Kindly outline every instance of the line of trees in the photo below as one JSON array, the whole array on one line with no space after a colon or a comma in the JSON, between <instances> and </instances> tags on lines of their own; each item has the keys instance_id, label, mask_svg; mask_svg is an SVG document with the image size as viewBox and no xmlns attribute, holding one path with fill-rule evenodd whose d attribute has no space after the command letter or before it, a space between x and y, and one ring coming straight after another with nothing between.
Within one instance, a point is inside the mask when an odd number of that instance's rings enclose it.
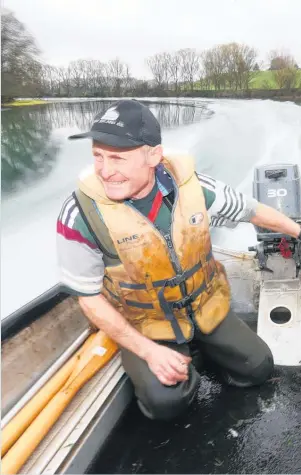
<instances>
[{"instance_id":1,"label":"line of trees","mask_svg":"<svg viewBox=\"0 0 301 475\"><path fill-rule=\"evenodd\" d=\"M270 68L269 68L272 72L275 82L279 88L284 89L289 89L293 87L301 87L301 80L300 75L298 81L298 73L299 67L295 60L291 55L276 50L272 50L270 54Z\"/></svg>"},{"instance_id":2,"label":"line of trees","mask_svg":"<svg viewBox=\"0 0 301 475\"><path fill-rule=\"evenodd\" d=\"M132 76L129 65L117 58L105 63L98 60L79 59L64 67L43 64L40 60L39 52L34 39L27 31L24 25L11 12L3 15L1 31L2 49L1 65L2 71L2 102L18 97L54 97L101 97L134 95L142 97L152 95L161 96L169 94L179 95L192 92L196 89L224 91L228 90L233 91L248 90L253 79L260 69L256 50L248 45L234 43L218 45L203 52L188 48L173 52L164 52L156 54L146 59L146 63L153 77L152 81L142 80ZM270 68L278 88L288 88L301 87L297 64L292 57L273 51L270 58Z\"/></svg>"},{"instance_id":3,"label":"line of trees","mask_svg":"<svg viewBox=\"0 0 301 475\"><path fill-rule=\"evenodd\" d=\"M147 59L147 63L154 77L155 84L159 89L168 90L173 90L177 94L183 89L193 91L196 87L206 90L210 89L221 90L235 90L248 89L256 71L258 71L257 54L254 49L248 46L235 43L219 45L200 53L193 49L184 49L171 53L159 53Z\"/></svg>"}]
</instances>

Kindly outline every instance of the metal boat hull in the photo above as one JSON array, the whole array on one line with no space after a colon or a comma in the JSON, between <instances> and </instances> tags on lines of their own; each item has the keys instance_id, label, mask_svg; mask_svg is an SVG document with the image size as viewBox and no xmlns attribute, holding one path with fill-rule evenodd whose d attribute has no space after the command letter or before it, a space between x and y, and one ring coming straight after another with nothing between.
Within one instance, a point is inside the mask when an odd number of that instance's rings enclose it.
<instances>
[{"instance_id":1,"label":"metal boat hull","mask_svg":"<svg viewBox=\"0 0 301 475\"><path fill-rule=\"evenodd\" d=\"M119 353L111 362L80 390L63 414L27 462L22 469L22 473L83 473L87 471L90 464L105 442L128 405L132 398L132 385L124 372ZM26 399L26 394L30 390L34 393L34 388L46 372L79 336L88 329L88 323L81 311L75 298L64 296L43 314L15 334L4 340L2 348L2 417L8 418L22 397ZM232 292L231 306L238 316L256 328L260 289L262 282L271 279L271 274L258 270L258 264L253 252L238 252L214 246L213 251L216 259L223 263L226 269ZM293 261L274 258L272 264L275 277L285 274L289 279L292 275L294 268Z\"/></svg>"}]
</instances>

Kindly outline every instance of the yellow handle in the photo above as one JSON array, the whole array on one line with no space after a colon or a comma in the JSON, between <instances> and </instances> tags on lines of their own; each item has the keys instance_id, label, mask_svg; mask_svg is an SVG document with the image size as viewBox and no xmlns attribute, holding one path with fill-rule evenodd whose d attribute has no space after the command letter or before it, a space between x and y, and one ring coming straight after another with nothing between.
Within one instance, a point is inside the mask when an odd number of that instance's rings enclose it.
<instances>
[{"instance_id":1,"label":"yellow handle","mask_svg":"<svg viewBox=\"0 0 301 475\"><path fill-rule=\"evenodd\" d=\"M93 337L86 346L85 351L78 356L78 361L71 374L68 380L55 396L48 403L14 445L8 452L2 460L2 474L8 475L17 473L27 460L60 416L66 407L81 387L88 381L102 368L107 364L118 350L117 345L106 335L99 331Z\"/></svg>"}]
</instances>

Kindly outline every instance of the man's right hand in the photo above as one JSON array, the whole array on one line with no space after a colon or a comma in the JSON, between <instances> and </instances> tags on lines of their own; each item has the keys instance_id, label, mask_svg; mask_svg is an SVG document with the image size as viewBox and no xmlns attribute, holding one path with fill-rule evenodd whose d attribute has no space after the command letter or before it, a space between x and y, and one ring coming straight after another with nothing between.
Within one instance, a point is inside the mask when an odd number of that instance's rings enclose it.
<instances>
[{"instance_id":1,"label":"man's right hand","mask_svg":"<svg viewBox=\"0 0 301 475\"><path fill-rule=\"evenodd\" d=\"M101 295L80 297L79 302L84 313L95 326L100 329L121 346L127 349L146 361L150 369L156 376L162 384L169 386L188 379L188 365L191 361L191 358L169 348L159 344L145 337L126 321L126 319Z\"/></svg>"},{"instance_id":2,"label":"man's right hand","mask_svg":"<svg viewBox=\"0 0 301 475\"><path fill-rule=\"evenodd\" d=\"M177 384L178 382L188 380L188 366L191 361L191 357L182 354L169 348L156 343L155 342L150 351L146 355L145 359L150 369L156 376L162 384L169 386Z\"/></svg>"}]
</instances>

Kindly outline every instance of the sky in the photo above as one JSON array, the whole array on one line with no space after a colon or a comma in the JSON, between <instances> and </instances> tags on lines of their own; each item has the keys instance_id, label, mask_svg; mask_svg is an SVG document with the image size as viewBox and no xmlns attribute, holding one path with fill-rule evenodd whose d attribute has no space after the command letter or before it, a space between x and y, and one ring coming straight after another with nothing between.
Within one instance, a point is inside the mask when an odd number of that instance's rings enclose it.
<instances>
[{"instance_id":1,"label":"sky","mask_svg":"<svg viewBox=\"0 0 301 475\"><path fill-rule=\"evenodd\" d=\"M78 59L96 59L105 62L117 57L128 63L134 76L142 78L151 78L145 59L149 56L164 51L172 52L184 48L191 48L201 51L221 43L234 42L244 43L258 50L260 60L266 65L269 52L274 49L280 50L293 55L301 68L301 0L2 0L2 7L13 11L18 19L23 22L34 37L41 51L43 61L58 66L67 65L70 61Z\"/></svg>"}]
</instances>

